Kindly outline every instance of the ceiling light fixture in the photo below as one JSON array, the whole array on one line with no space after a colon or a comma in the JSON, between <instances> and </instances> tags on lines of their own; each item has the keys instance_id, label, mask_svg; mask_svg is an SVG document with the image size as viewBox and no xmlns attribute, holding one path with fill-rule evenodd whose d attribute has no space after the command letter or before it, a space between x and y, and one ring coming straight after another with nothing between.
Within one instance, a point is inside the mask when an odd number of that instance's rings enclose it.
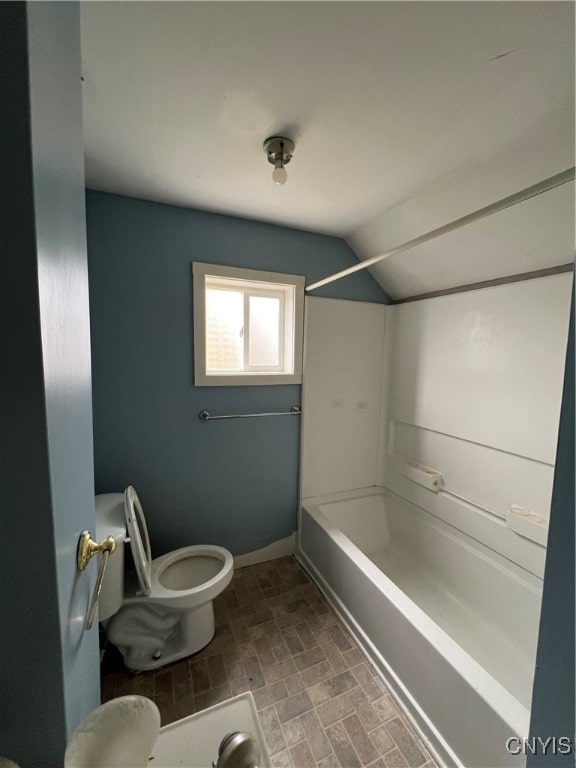
<instances>
[{"instance_id":1,"label":"ceiling light fixture","mask_svg":"<svg viewBox=\"0 0 576 768\"><path fill-rule=\"evenodd\" d=\"M274 169L272 173L272 179L276 185L280 186L285 184L287 180L287 174L284 166L291 160L295 145L290 139L283 137L271 137L265 140L263 147L270 163L274 165Z\"/></svg>"}]
</instances>

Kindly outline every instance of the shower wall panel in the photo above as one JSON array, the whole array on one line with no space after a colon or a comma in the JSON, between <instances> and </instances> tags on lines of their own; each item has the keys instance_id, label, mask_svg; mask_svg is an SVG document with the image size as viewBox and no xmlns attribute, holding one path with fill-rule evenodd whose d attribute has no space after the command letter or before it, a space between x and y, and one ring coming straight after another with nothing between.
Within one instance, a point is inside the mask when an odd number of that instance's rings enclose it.
<instances>
[{"instance_id":1,"label":"shower wall panel","mask_svg":"<svg viewBox=\"0 0 576 768\"><path fill-rule=\"evenodd\" d=\"M377 480L377 463L381 409L385 306L371 303L306 297L304 376L302 394L303 411L302 426L302 450L300 488L302 497L348 490L375 485Z\"/></svg>"},{"instance_id":2,"label":"shower wall panel","mask_svg":"<svg viewBox=\"0 0 576 768\"><path fill-rule=\"evenodd\" d=\"M389 438L378 482L474 536L478 519L482 517L482 529L493 531L484 543L542 576L545 548L511 531L505 523L511 506L518 506L547 519L549 515L567 335L572 274L563 274L529 281L389 307L386 333L389 400L384 430ZM446 492L436 493L405 476L408 462L435 469L443 475Z\"/></svg>"}]
</instances>

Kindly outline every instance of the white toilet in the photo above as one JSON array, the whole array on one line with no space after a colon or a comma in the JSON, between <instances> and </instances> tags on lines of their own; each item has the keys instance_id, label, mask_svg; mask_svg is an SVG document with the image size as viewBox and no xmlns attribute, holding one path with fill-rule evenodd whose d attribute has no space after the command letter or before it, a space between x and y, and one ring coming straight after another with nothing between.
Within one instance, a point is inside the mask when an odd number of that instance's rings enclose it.
<instances>
[{"instance_id":1,"label":"white toilet","mask_svg":"<svg viewBox=\"0 0 576 768\"><path fill-rule=\"evenodd\" d=\"M120 649L129 670L151 670L197 652L211 641L215 632L213 600L229 583L233 574L233 558L230 552L222 547L205 545L184 547L152 560L149 539L142 507L134 489L130 486L123 492L96 496L95 503L97 541L112 534L118 545L116 551L109 557L99 601L99 620L104 623L108 639ZM124 543L130 543L136 571L124 574Z\"/></svg>"}]
</instances>

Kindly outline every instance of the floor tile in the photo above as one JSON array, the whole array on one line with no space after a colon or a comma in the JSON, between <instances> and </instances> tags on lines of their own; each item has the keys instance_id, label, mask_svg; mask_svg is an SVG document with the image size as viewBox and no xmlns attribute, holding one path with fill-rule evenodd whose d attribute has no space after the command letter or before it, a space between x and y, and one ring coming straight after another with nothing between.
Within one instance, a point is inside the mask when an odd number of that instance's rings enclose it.
<instances>
[{"instance_id":1,"label":"floor tile","mask_svg":"<svg viewBox=\"0 0 576 768\"><path fill-rule=\"evenodd\" d=\"M415 741L399 718L394 718L387 723L388 730L405 760L410 768L418 768L426 762L427 758L423 753Z\"/></svg>"},{"instance_id":2,"label":"floor tile","mask_svg":"<svg viewBox=\"0 0 576 768\"><path fill-rule=\"evenodd\" d=\"M285 740L279 720L274 705L260 710L259 715L260 723L266 739L266 745L270 754L272 755L285 749L287 745Z\"/></svg>"},{"instance_id":3,"label":"floor tile","mask_svg":"<svg viewBox=\"0 0 576 768\"><path fill-rule=\"evenodd\" d=\"M345 635L340 627L336 625L334 625L327 628L328 633L333 641L340 652L343 652L352 648L351 642L349 640Z\"/></svg>"},{"instance_id":4,"label":"floor tile","mask_svg":"<svg viewBox=\"0 0 576 768\"><path fill-rule=\"evenodd\" d=\"M300 717L296 717L286 722L281 725L286 744L290 747L306 738L306 734L302 723Z\"/></svg>"},{"instance_id":5,"label":"floor tile","mask_svg":"<svg viewBox=\"0 0 576 768\"><path fill-rule=\"evenodd\" d=\"M301 671L300 675L304 685L307 688L331 677L334 675L334 671L331 665L328 661L325 661Z\"/></svg>"},{"instance_id":6,"label":"floor tile","mask_svg":"<svg viewBox=\"0 0 576 768\"><path fill-rule=\"evenodd\" d=\"M322 645L330 641L330 636L328 633L327 629L321 628L323 629L316 629L312 630L316 643L316 645Z\"/></svg>"},{"instance_id":7,"label":"floor tile","mask_svg":"<svg viewBox=\"0 0 576 768\"><path fill-rule=\"evenodd\" d=\"M345 728L342 722L338 722L326 729L326 732L330 740L334 752L340 764L344 768L362 768L362 764L351 743Z\"/></svg>"},{"instance_id":8,"label":"floor tile","mask_svg":"<svg viewBox=\"0 0 576 768\"><path fill-rule=\"evenodd\" d=\"M392 696L316 587L292 556L277 560L237 570L228 588L214 600L216 633L210 644L193 656L152 672L133 673L126 670L119 652L109 645L101 665L103 701L130 693L148 696L158 703L164 725L252 689L274 768L433 768L437 768Z\"/></svg>"},{"instance_id":9,"label":"floor tile","mask_svg":"<svg viewBox=\"0 0 576 768\"><path fill-rule=\"evenodd\" d=\"M340 764L336 756L335 756L333 752L331 754L321 760L317 762L317 768L341 768Z\"/></svg>"},{"instance_id":10,"label":"floor tile","mask_svg":"<svg viewBox=\"0 0 576 768\"><path fill-rule=\"evenodd\" d=\"M230 681L229 685L230 685L231 696L233 697L252 690L250 682L246 676L244 676Z\"/></svg>"},{"instance_id":11,"label":"floor tile","mask_svg":"<svg viewBox=\"0 0 576 768\"><path fill-rule=\"evenodd\" d=\"M208 663L205 658L203 659L197 659L196 661L192 661L190 665L190 671L192 678L192 685L195 694L200 693L203 691L207 691L210 686L210 678L208 675Z\"/></svg>"},{"instance_id":12,"label":"floor tile","mask_svg":"<svg viewBox=\"0 0 576 768\"><path fill-rule=\"evenodd\" d=\"M276 709L280 722L286 722L294 717L303 713L312 708L312 703L308 695L305 691L302 691L278 702L276 705Z\"/></svg>"},{"instance_id":13,"label":"floor tile","mask_svg":"<svg viewBox=\"0 0 576 768\"><path fill-rule=\"evenodd\" d=\"M296 631L305 650L306 649L310 649L315 647L317 643L311 631L306 623L302 623L295 626Z\"/></svg>"},{"instance_id":14,"label":"floor tile","mask_svg":"<svg viewBox=\"0 0 576 768\"><path fill-rule=\"evenodd\" d=\"M236 593L235 589L235 585L236 584L232 583L229 589L225 591L224 596L226 606L229 610L234 609L239 607L239 602Z\"/></svg>"},{"instance_id":15,"label":"floor tile","mask_svg":"<svg viewBox=\"0 0 576 768\"><path fill-rule=\"evenodd\" d=\"M187 660L172 667L174 697L175 703L194 693L193 692L192 680L190 666L189 662ZM150 695L145 693L144 693L141 695Z\"/></svg>"},{"instance_id":16,"label":"floor tile","mask_svg":"<svg viewBox=\"0 0 576 768\"><path fill-rule=\"evenodd\" d=\"M246 659L251 657L256 656L257 652L253 642L249 641L239 644L237 647L237 652L240 659Z\"/></svg>"},{"instance_id":17,"label":"floor tile","mask_svg":"<svg viewBox=\"0 0 576 768\"><path fill-rule=\"evenodd\" d=\"M378 712L369 700L363 689L358 686L345 693L345 697L346 695L367 731L370 731L380 725L382 720Z\"/></svg>"},{"instance_id":18,"label":"floor tile","mask_svg":"<svg viewBox=\"0 0 576 768\"><path fill-rule=\"evenodd\" d=\"M225 684L228 680L223 658L222 654L219 654L207 657L208 672L210 683L210 687L216 687Z\"/></svg>"},{"instance_id":19,"label":"floor tile","mask_svg":"<svg viewBox=\"0 0 576 768\"><path fill-rule=\"evenodd\" d=\"M315 768L316 764L308 742L305 740L290 748L290 754L295 768Z\"/></svg>"},{"instance_id":20,"label":"floor tile","mask_svg":"<svg viewBox=\"0 0 576 768\"><path fill-rule=\"evenodd\" d=\"M344 652L341 654L349 667L353 667L361 663L365 660L363 654L358 648L354 647Z\"/></svg>"},{"instance_id":21,"label":"floor tile","mask_svg":"<svg viewBox=\"0 0 576 768\"><path fill-rule=\"evenodd\" d=\"M196 711L199 711L231 698L231 693L230 684L226 684L209 690L194 696L194 702Z\"/></svg>"},{"instance_id":22,"label":"floor tile","mask_svg":"<svg viewBox=\"0 0 576 768\"><path fill-rule=\"evenodd\" d=\"M357 683L354 677L347 671L335 676L308 689L311 700L317 705L321 704L339 694L356 686Z\"/></svg>"},{"instance_id":23,"label":"floor tile","mask_svg":"<svg viewBox=\"0 0 576 768\"><path fill-rule=\"evenodd\" d=\"M288 749L287 749L271 757L271 762L272 768L295 768L295 767Z\"/></svg>"},{"instance_id":24,"label":"floor tile","mask_svg":"<svg viewBox=\"0 0 576 768\"><path fill-rule=\"evenodd\" d=\"M298 669L302 670L315 665L327 659L321 647L316 647L294 656L294 661Z\"/></svg>"},{"instance_id":25,"label":"floor tile","mask_svg":"<svg viewBox=\"0 0 576 768\"><path fill-rule=\"evenodd\" d=\"M384 755L396 746L386 726L382 725L370 732L370 737L376 748L378 755Z\"/></svg>"},{"instance_id":26,"label":"floor tile","mask_svg":"<svg viewBox=\"0 0 576 768\"><path fill-rule=\"evenodd\" d=\"M154 683L154 700L160 710L161 710L174 704L173 679L171 670L159 673L156 673Z\"/></svg>"},{"instance_id":27,"label":"floor tile","mask_svg":"<svg viewBox=\"0 0 576 768\"><path fill-rule=\"evenodd\" d=\"M240 618L235 620L231 622L232 632L237 642L238 643L242 643L250 640L251 638L250 628L249 628L245 618Z\"/></svg>"},{"instance_id":28,"label":"floor tile","mask_svg":"<svg viewBox=\"0 0 576 768\"><path fill-rule=\"evenodd\" d=\"M252 640L256 649L259 661L262 668L272 665L276 663L276 658L272 650L269 639L265 636Z\"/></svg>"},{"instance_id":29,"label":"floor tile","mask_svg":"<svg viewBox=\"0 0 576 768\"><path fill-rule=\"evenodd\" d=\"M386 768L408 768L408 764L398 749L395 749L385 754L382 759Z\"/></svg>"},{"instance_id":30,"label":"floor tile","mask_svg":"<svg viewBox=\"0 0 576 768\"><path fill-rule=\"evenodd\" d=\"M338 649L333 641L331 641L321 646L326 658L330 661L336 673L348 669L348 664Z\"/></svg>"},{"instance_id":31,"label":"floor tile","mask_svg":"<svg viewBox=\"0 0 576 768\"><path fill-rule=\"evenodd\" d=\"M225 658L225 663L227 678L230 682L241 677L245 676L245 671L243 663L241 660L232 660L231 659L229 663Z\"/></svg>"},{"instance_id":32,"label":"floor tile","mask_svg":"<svg viewBox=\"0 0 576 768\"><path fill-rule=\"evenodd\" d=\"M396 707L389 696L386 695L372 702L372 705L379 715L381 720L385 722L398 715L398 711Z\"/></svg>"},{"instance_id":33,"label":"floor tile","mask_svg":"<svg viewBox=\"0 0 576 768\"><path fill-rule=\"evenodd\" d=\"M373 743L369 737L357 714L353 714L343 720L342 722L348 734L348 736L355 750L363 765L367 765L378 757L378 753Z\"/></svg>"},{"instance_id":34,"label":"floor tile","mask_svg":"<svg viewBox=\"0 0 576 768\"><path fill-rule=\"evenodd\" d=\"M274 645L272 648L276 661L282 661L290 656L290 652L287 646L285 644L281 645Z\"/></svg>"},{"instance_id":35,"label":"floor tile","mask_svg":"<svg viewBox=\"0 0 576 768\"><path fill-rule=\"evenodd\" d=\"M296 667L292 658L288 658L263 669L265 680L269 684L278 680L284 679L296 673L297 671Z\"/></svg>"},{"instance_id":36,"label":"floor tile","mask_svg":"<svg viewBox=\"0 0 576 768\"><path fill-rule=\"evenodd\" d=\"M243 660L243 662L247 678L250 683L251 689L253 691L264 687L266 683L258 657L254 656Z\"/></svg>"},{"instance_id":37,"label":"floor tile","mask_svg":"<svg viewBox=\"0 0 576 768\"><path fill-rule=\"evenodd\" d=\"M266 637L271 646L277 646L285 644L283 636L275 621L270 621L252 627L253 636L254 638L261 637Z\"/></svg>"},{"instance_id":38,"label":"floor tile","mask_svg":"<svg viewBox=\"0 0 576 768\"><path fill-rule=\"evenodd\" d=\"M347 696L344 694L326 702L315 709L323 726L327 726L355 712L354 708L351 702Z\"/></svg>"},{"instance_id":39,"label":"floor tile","mask_svg":"<svg viewBox=\"0 0 576 768\"><path fill-rule=\"evenodd\" d=\"M352 668L351 671L363 689L371 701L381 697L386 691L383 685L376 677L373 671L368 666L366 662L363 663Z\"/></svg>"},{"instance_id":40,"label":"floor tile","mask_svg":"<svg viewBox=\"0 0 576 768\"><path fill-rule=\"evenodd\" d=\"M300 691L304 689L304 684L300 675L301 674L297 673L285 679L284 681L289 694L291 695Z\"/></svg>"},{"instance_id":41,"label":"floor tile","mask_svg":"<svg viewBox=\"0 0 576 768\"><path fill-rule=\"evenodd\" d=\"M313 710L301 715L299 719L303 726L313 757L317 761L329 755L332 751L332 747L323 727L315 711Z\"/></svg>"},{"instance_id":42,"label":"floor tile","mask_svg":"<svg viewBox=\"0 0 576 768\"><path fill-rule=\"evenodd\" d=\"M288 692L284 681L279 681L254 692L254 699L258 710L276 703L281 700L288 697Z\"/></svg>"},{"instance_id":43,"label":"floor tile","mask_svg":"<svg viewBox=\"0 0 576 768\"><path fill-rule=\"evenodd\" d=\"M145 696L149 698L154 698L155 680L153 675L143 675L137 674L132 677L130 683L128 692L131 694ZM191 691L191 684L190 686L190 693Z\"/></svg>"},{"instance_id":44,"label":"floor tile","mask_svg":"<svg viewBox=\"0 0 576 768\"><path fill-rule=\"evenodd\" d=\"M249 626L260 624L270 621L273 617L271 612L268 606L259 606L253 614L247 616L247 622Z\"/></svg>"},{"instance_id":45,"label":"floor tile","mask_svg":"<svg viewBox=\"0 0 576 768\"><path fill-rule=\"evenodd\" d=\"M305 649L295 628L296 627L286 627L282 632L284 638L286 643L287 647L292 655L301 654Z\"/></svg>"}]
</instances>

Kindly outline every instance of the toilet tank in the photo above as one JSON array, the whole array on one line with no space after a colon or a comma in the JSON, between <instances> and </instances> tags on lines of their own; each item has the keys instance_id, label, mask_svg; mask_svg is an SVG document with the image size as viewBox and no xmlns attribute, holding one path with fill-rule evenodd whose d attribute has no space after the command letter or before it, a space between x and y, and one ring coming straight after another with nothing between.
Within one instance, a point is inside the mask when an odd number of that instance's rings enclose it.
<instances>
[{"instance_id":1,"label":"toilet tank","mask_svg":"<svg viewBox=\"0 0 576 768\"><path fill-rule=\"evenodd\" d=\"M96 541L100 542L109 535L113 536L117 544L116 551L109 556L102 584L101 592L98 604L98 617L100 622L109 618L119 610L123 601L124 589L124 550L126 535L126 523L123 493L110 493L95 496Z\"/></svg>"}]
</instances>

